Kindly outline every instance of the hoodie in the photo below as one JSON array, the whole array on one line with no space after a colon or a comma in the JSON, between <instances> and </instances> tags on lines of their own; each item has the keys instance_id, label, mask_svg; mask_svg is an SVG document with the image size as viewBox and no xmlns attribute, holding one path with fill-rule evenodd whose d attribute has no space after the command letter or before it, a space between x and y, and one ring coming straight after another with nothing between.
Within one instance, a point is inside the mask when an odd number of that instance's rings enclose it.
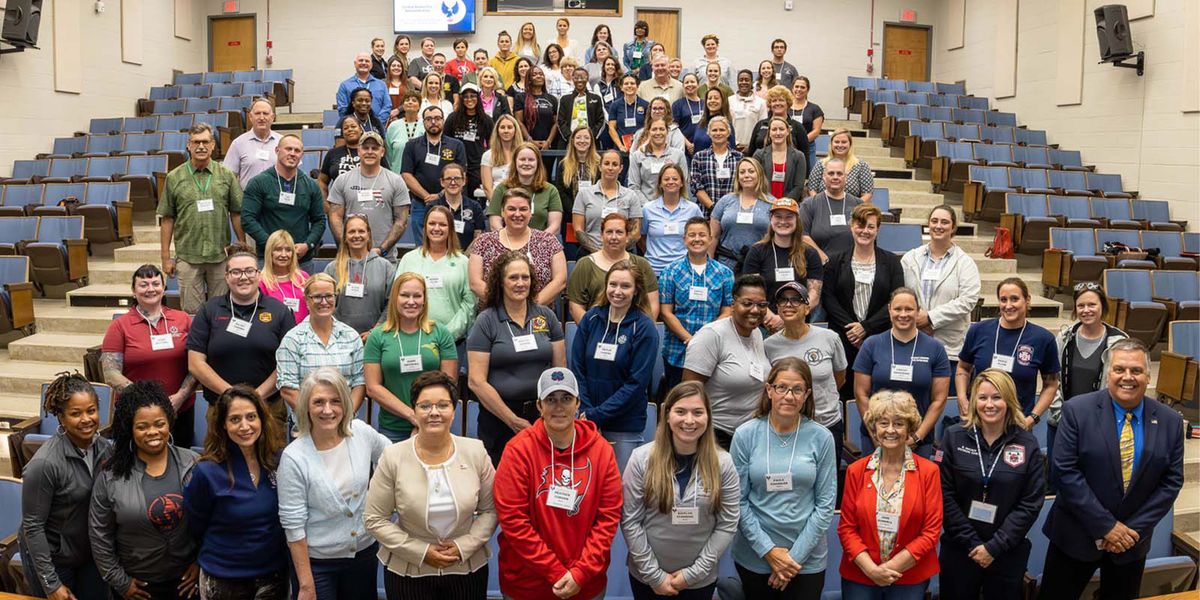
<instances>
[{"instance_id":1,"label":"hoodie","mask_svg":"<svg viewBox=\"0 0 1200 600\"><path fill-rule=\"evenodd\" d=\"M648 392L655 360L660 344L658 332L652 320L640 310L632 309L626 314L619 325L609 324L609 306L591 308L581 320L579 329L569 350L574 372L580 384L580 410L586 414L587 419L596 423L605 431L630 432L642 432L645 426ZM599 343L617 344L614 360L603 360L595 358Z\"/></svg>"},{"instance_id":2,"label":"hoodie","mask_svg":"<svg viewBox=\"0 0 1200 600\"><path fill-rule=\"evenodd\" d=\"M525 600L557 600L551 588L569 571L580 588L579 598L594 598L606 589L612 542L621 518L623 497L620 475L611 445L600 436L597 426L590 421L576 420L574 448L553 451L554 470L551 474L551 443L541 418L522 431L510 441L496 472L494 491L494 500L500 524L499 547L500 588L504 595ZM553 508L547 504L551 482L572 487L577 492L573 509Z\"/></svg>"}]
</instances>

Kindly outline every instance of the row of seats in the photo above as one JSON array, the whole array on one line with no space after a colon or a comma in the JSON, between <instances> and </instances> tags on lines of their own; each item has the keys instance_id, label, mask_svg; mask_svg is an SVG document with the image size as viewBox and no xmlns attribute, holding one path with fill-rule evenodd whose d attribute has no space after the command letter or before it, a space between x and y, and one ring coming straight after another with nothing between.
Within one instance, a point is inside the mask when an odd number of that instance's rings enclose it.
<instances>
[{"instance_id":1,"label":"row of seats","mask_svg":"<svg viewBox=\"0 0 1200 600\"><path fill-rule=\"evenodd\" d=\"M72 283L85 284L88 274L88 240L84 234L84 216L80 215L64 216L16 217L0 217L0 256L24 255L29 258L32 282L38 291L44 293L45 286Z\"/></svg>"},{"instance_id":2,"label":"row of seats","mask_svg":"<svg viewBox=\"0 0 1200 600\"><path fill-rule=\"evenodd\" d=\"M1036 194L1007 193L1005 199L1005 209L999 220L1000 226L1008 228L1012 233L1017 251L1029 255L1039 254L1049 246L1049 228L1062 227L1089 229L1119 229L1128 231L1128 237L1120 239L1110 238L1135 248L1161 248L1165 255L1176 256L1186 248L1186 241L1200 235L1194 232L1180 236L1187 222L1170 218L1168 201L1162 200L1132 200ZM1097 238L1097 247L1102 249L1104 240ZM1138 230L1146 230L1140 240Z\"/></svg>"},{"instance_id":3,"label":"row of seats","mask_svg":"<svg viewBox=\"0 0 1200 600\"><path fill-rule=\"evenodd\" d=\"M1052 227L1049 231L1049 246L1043 253L1042 283L1050 288L1066 292L1078 283L1099 282L1105 269L1117 267L1143 270L1160 269L1196 271L1195 249L1200 235L1193 233L1192 237L1181 239L1179 233L1142 231L1125 233L1139 234L1137 238L1126 237L1129 242L1136 238L1140 247L1158 248L1161 254L1150 261L1145 253L1114 255L1101 253L1103 245L1098 245L1097 240L1112 241L1120 240L1122 232L1118 230L1102 230L1105 234L1098 234L1097 230L1082 228L1064 228ZM1181 251L1174 245L1178 240L1186 244ZM1146 242L1161 244L1157 246L1147 246ZM1191 256L1182 256L1186 252Z\"/></svg>"},{"instance_id":4,"label":"row of seats","mask_svg":"<svg viewBox=\"0 0 1200 600\"><path fill-rule=\"evenodd\" d=\"M1015 167L1078 172L1090 172L1082 163L1079 151L1066 151L1040 146L1024 146L1007 142L988 140L977 142L932 140L922 144L929 152L923 149L914 164L931 169L931 180L938 188L961 192L962 186L969 178L969 166Z\"/></svg>"},{"instance_id":5,"label":"row of seats","mask_svg":"<svg viewBox=\"0 0 1200 600\"><path fill-rule=\"evenodd\" d=\"M186 145L188 134L168 130L151 133L136 133L105 135L89 134L55 139L52 153L38 155L38 159L71 158L84 158L114 156L134 156L165 152L186 152ZM217 115L196 115L208 117Z\"/></svg>"},{"instance_id":6,"label":"row of seats","mask_svg":"<svg viewBox=\"0 0 1200 600\"><path fill-rule=\"evenodd\" d=\"M895 124L893 135L884 140L894 146L903 147L905 160L910 165L930 169L933 158L939 156L953 156L957 150L957 158L970 160L975 159L970 152L964 153L955 147L939 146L938 142L963 142L997 144L1009 144L1029 148L1043 148L1048 155L1044 158L1034 156L1029 160L1051 165L1058 169L1089 170L1082 163L1081 154L1077 151L1062 150L1048 146L1046 131L1018 127L1000 126L961 125L942 122L903 121ZM1014 157L1014 162L1022 162L1019 158Z\"/></svg>"},{"instance_id":7,"label":"row of seats","mask_svg":"<svg viewBox=\"0 0 1200 600\"><path fill-rule=\"evenodd\" d=\"M1151 271L1119 268L1105 270L1102 275L1101 284L1109 301L1105 320L1146 344L1151 349L1167 336L1166 324L1177 318L1185 320L1200 319L1200 274L1195 271Z\"/></svg>"},{"instance_id":8,"label":"row of seats","mask_svg":"<svg viewBox=\"0 0 1200 600\"><path fill-rule=\"evenodd\" d=\"M864 97L869 104L896 104L970 109L989 110L989 103L987 98L955 94L945 94L888 90L867 90Z\"/></svg>"},{"instance_id":9,"label":"row of seats","mask_svg":"<svg viewBox=\"0 0 1200 600\"><path fill-rule=\"evenodd\" d=\"M1156 392L1160 400L1176 404L1189 404L1194 410L1197 405L1197 382L1200 377L1200 365L1197 361L1200 356L1200 320L1173 320L1168 324L1167 347L1160 355L1158 379L1156 386Z\"/></svg>"},{"instance_id":10,"label":"row of seats","mask_svg":"<svg viewBox=\"0 0 1200 600\"><path fill-rule=\"evenodd\" d=\"M77 132L77 134L106 135L172 132L185 131L187 130L178 126L186 122L186 119L175 119L176 115L172 114L168 115L157 115L137 117L92 118L87 132ZM178 112L195 114L192 123L203 113L216 112L229 114L235 121L242 118L242 114L249 109L250 98L239 98L237 99L220 99L216 108L212 110L198 110L208 106L208 101L199 101L195 104L185 100L184 110ZM212 125L215 121L210 121L206 117L199 120Z\"/></svg>"},{"instance_id":11,"label":"row of seats","mask_svg":"<svg viewBox=\"0 0 1200 600\"><path fill-rule=\"evenodd\" d=\"M33 299L34 287L30 278L29 258L24 256L0 256L0 334L4 334L20 329L30 332L34 323L34 314Z\"/></svg>"},{"instance_id":12,"label":"row of seats","mask_svg":"<svg viewBox=\"0 0 1200 600\"><path fill-rule=\"evenodd\" d=\"M85 219L84 237L94 243L132 242L132 222L134 205L131 199L132 183L128 181L84 183L11 185L0 186L0 217L29 217L78 215Z\"/></svg>"},{"instance_id":13,"label":"row of seats","mask_svg":"<svg viewBox=\"0 0 1200 600\"><path fill-rule=\"evenodd\" d=\"M23 186L32 184L128 182L130 186L129 198L138 210L154 210L161 186L165 183L165 174L185 160L185 153L165 149L147 156L107 157L68 159L19 160L14 162L12 178L0 182L0 206L23 206L31 204L52 206L66 196L45 195L45 188L28 188ZM20 188L11 191L6 188Z\"/></svg>"},{"instance_id":14,"label":"row of seats","mask_svg":"<svg viewBox=\"0 0 1200 600\"><path fill-rule=\"evenodd\" d=\"M201 99L208 98L237 97L252 97L268 95L273 91L273 82L251 82L243 83L236 83L198 84L161 86L150 88L149 100Z\"/></svg>"},{"instance_id":15,"label":"row of seats","mask_svg":"<svg viewBox=\"0 0 1200 600\"><path fill-rule=\"evenodd\" d=\"M1012 113L977 109L921 105L888 103L870 104L864 104L867 113L863 116L863 123L871 128L881 128L889 119L894 123L906 121L917 122L938 122L971 125L1016 127L1016 115ZM886 128L884 139L891 139L891 135L886 135Z\"/></svg>"},{"instance_id":16,"label":"row of seats","mask_svg":"<svg viewBox=\"0 0 1200 600\"><path fill-rule=\"evenodd\" d=\"M1036 194L1131 199L1133 195L1123 190L1121 174L1103 174L1086 171L1070 171L1047 169L968 165L966 178L961 185L964 216L969 220L979 219L996 222L1004 210L1006 194L1014 192ZM955 181L951 180L946 187L953 190Z\"/></svg>"},{"instance_id":17,"label":"row of seats","mask_svg":"<svg viewBox=\"0 0 1200 600\"><path fill-rule=\"evenodd\" d=\"M919 92L949 95L966 95L965 86L957 83L956 84L933 82L849 76L847 80L849 88L862 91L875 90L885 90Z\"/></svg>"},{"instance_id":18,"label":"row of seats","mask_svg":"<svg viewBox=\"0 0 1200 600\"><path fill-rule=\"evenodd\" d=\"M284 84L292 83L293 75L293 69L268 69L266 70L230 71L220 72L184 73L179 73L174 76L173 84L177 86L204 84L239 83L271 82Z\"/></svg>"}]
</instances>

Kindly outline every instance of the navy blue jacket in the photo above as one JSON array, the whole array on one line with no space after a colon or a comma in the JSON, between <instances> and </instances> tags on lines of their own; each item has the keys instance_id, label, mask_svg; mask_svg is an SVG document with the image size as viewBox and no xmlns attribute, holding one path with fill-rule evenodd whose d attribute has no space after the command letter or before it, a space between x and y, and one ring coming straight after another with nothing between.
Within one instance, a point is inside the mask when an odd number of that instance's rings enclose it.
<instances>
[{"instance_id":1,"label":"navy blue jacket","mask_svg":"<svg viewBox=\"0 0 1200 600\"><path fill-rule=\"evenodd\" d=\"M649 385L656 355L659 351L659 335L653 321L640 310L630 309L618 327L609 323L609 306L599 306L587 311L581 321L570 351L570 365L580 383L581 411L604 431L631 432L642 432L644 428ZM596 346L602 342L618 344L614 361L595 359Z\"/></svg>"},{"instance_id":2,"label":"navy blue jacket","mask_svg":"<svg viewBox=\"0 0 1200 600\"><path fill-rule=\"evenodd\" d=\"M1078 396L1064 405L1057 430L1051 467L1060 490L1042 529L1050 541L1076 561L1098 561L1104 552L1095 545L1119 521L1138 533L1139 541L1131 549L1111 557L1116 564L1123 564L1142 559L1148 553L1155 525L1171 510L1184 482L1183 467L1184 453L1182 419L1177 412L1148 397L1143 398L1143 449L1128 490L1123 492L1119 450L1112 399L1107 389Z\"/></svg>"}]
</instances>

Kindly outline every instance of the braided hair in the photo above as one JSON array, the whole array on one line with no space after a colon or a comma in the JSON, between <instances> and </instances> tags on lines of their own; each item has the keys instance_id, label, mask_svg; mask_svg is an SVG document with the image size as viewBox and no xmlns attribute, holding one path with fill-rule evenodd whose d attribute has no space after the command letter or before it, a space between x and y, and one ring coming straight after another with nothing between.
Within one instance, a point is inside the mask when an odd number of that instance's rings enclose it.
<instances>
[{"instance_id":1,"label":"braided hair","mask_svg":"<svg viewBox=\"0 0 1200 600\"><path fill-rule=\"evenodd\" d=\"M144 380L131 383L122 390L115 407L111 428L111 433L113 444L113 452L107 466L116 478L128 480L137 457L133 436L134 420L138 410L148 407L159 407L167 418L169 428L174 425L176 414L166 392L158 381Z\"/></svg>"},{"instance_id":2,"label":"braided hair","mask_svg":"<svg viewBox=\"0 0 1200 600\"><path fill-rule=\"evenodd\" d=\"M59 372L43 393L43 408L46 413L60 418L65 412L67 404L72 396L79 393L86 393L99 405L99 399L94 387L84 376L77 371L72 372Z\"/></svg>"}]
</instances>

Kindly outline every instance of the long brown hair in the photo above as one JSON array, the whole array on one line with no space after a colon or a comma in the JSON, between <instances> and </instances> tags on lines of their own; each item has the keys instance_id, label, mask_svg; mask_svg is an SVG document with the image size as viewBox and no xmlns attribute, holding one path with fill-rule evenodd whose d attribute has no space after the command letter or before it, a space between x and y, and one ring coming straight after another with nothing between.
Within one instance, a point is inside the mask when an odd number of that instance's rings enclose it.
<instances>
[{"instance_id":1,"label":"long brown hair","mask_svg":"<svg viewBox=\"0 0 1200 600\"><path fill-rule=\"evenodd\" d=\"M445 206L440 205L429 207L426 214L425 224L425 228L428 228L428 217L435 213L443 215L447 220L449 229L446 243L448 256L453 256L462 254L457 234L454 230L454 224L455 220L450 209ZM428 256L430 252L431 243L428 233L424 233L421 251L423 255ZM466 174L462 167L456 163L449 163L443 169L443 174L447 170L453 168L460 170L461 173L465 178Z\"/></svg>"},{"instance_id":2,"label":"long brown hair","mask_svg":"<svg viewBox=\"0 0 1200 600\"><path fill-rule=\"evenodd\" d=\"M519 187L529 189L532 194L540 193L547 185L547 174L540 151L533 143L528 141L514 147L510 160L511 166L503 183L507 189L511 189ZM515 161L520 152L526 149L533 151L537 159L535 172L529 185L524 185L520 180Z\"/></svg>"},{"instance_id":3,"label":"long brown hair","mask_svg":"<svg viewBox=\"0 0 1200 600\"><path fill-rule=\"evenodd\" d=\"M229 447L231 441L224 425L232 402L236 400L244 400L251 403L255 408L260 425L260 432L255 444L255 455L260 466L268 471L275 471L278 467L278 455L283 446L279 443L275 429L278 426L273 415L269 412L264 402L255 389L245 384L236 384L221 394L215 403L208 422L208 429L199 461L211 461L225 466L229 478L231 489L234 484L234 477L229 460Z\"/></svg>"},{"instance_id":4,"label":"long brown hair","mask_svg":"<svg viewBox=\"0 0 1200 600\"><path fill-rule=\"evenodd\" d=\"M708 420L705 429L698 440L694 469L699 474L699 481L712 499L712 510L715 515L721 508L721 480L719 450L716 444L710 402L703 385L696 381L684 381L668 392L659 411L659 416L652 447L646 470L644 496L646 505L666 514L671 512L675 498L674 489L676 466L674 439L667 419L675 404L684 399L698 396L702 400Z\"/></svg>"},{"instance_id":5,"label":"long brown hair","mask_svg":"<svg viewBox=\"0 0 1200 600\"><path fill-rule=\"evenodd\" d=\"M342 242L339 246L334 260L336 280L336 285L335 292L339 294L343 293L349 280L349 249L345 239L345 231L352 220L361 220L367 229L368 240L371 240L371 230L369 221L365 215L355 214L347 217L343 225L343 238ZM371 256L368 251L368 258Z\"/></svg>"},{"instance_id":6,"label":"long brown hair","mask_svg":"<svg viewBox=\"0 0 1200 600\"><path fill-rule=\"evenodd\" d=\"M487 308L499 307L503 305L503 286L504 272L510 263L519 261L524 262L529 270L531 280L529 295L527 302L532 304L540 288L536 273L528 256L522 252L514 250L509 250L500 255L495 262L487 277L487 286L485 295L479 299L476 312L481 312Z\"/></svg>"},{"instance_id":7,"label":"long brown hair","mask_svg":"<svg viewBox=\"0 0 1200 600\"><path fill-rule=\"evenodd\" d=\"M806 246L802 239L804 234L802 220L796 214L796 228L792 235L791 245L789 248L789 261L794 269L798 277L806 277L807 260L806 259ZM755 243L764 245L773 243L775 238L775 233L773 228L769 226L763 238ZM774 252L774 248L768 248L768 251Z\"/></svg>"},{"instance_id":8,"label":"long brown hair","mask_svg":"<svg viewBox=\"0 0 1200 600\"><path fill-rule=\"evenodd\" d=\"M568 138L566 151L560 169L564 186L571 187L579 178L580 172L586 173L589 181L595 181L598 175L600 160L595 141L590 135L590 130L585 126L581 126L574 129ZM582 131L588 131L592 142L585 156L580 156L573 143L575 136Z\"/></svg>"}]
</instances>

